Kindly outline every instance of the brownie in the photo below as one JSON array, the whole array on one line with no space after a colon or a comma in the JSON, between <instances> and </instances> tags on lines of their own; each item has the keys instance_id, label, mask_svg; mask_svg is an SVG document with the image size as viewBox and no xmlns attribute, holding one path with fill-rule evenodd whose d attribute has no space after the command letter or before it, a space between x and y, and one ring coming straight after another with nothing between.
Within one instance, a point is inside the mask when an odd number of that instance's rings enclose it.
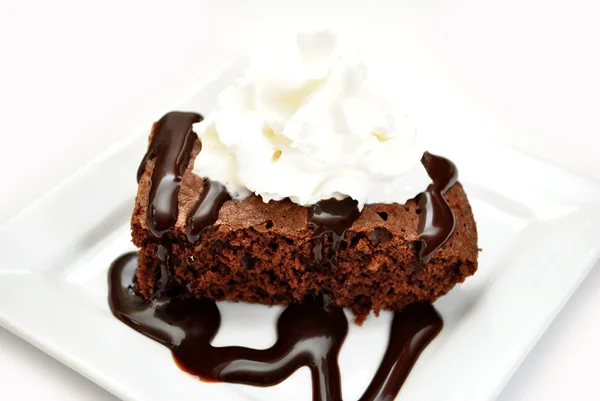
<instances>
[{"instance_id":1,"label":"brownie","mask_svg":"<svg viewBox=\"0 0 600 401\"><path fill-rule=\"evenodd\" d=\"M158 290L162 262L166 251L174 285L185 286L194 296L220 300L244 301L271 305L302 301L307 296L325 295L338 306L351 308L360 323L371 310L399 310L416 301L433 302L476 271L478 254L476 226L469 202L461 184L457 182L443 195L455 216L455 228L451 236L435 252L426 264L418 256L419 243L418 226L420 209L414 199L404 204L371 204L364 207L358 217L345 232L341 243L334 247L333 233L326 233L321 240L323 260L319 262L314 259L315 227L309 222L309 210L288 200L265 203L257 196L225 202L218 213L218 219L203 231L197 242L189 242L187 234L187 222L206 186L202 178L191 172L194 161L202 146L195 137L186 168L182 176L177 198L177 217L174 226L159 239L153 234L147 222L147 216L152 173L157 157L149 158L140 172L139 187L131 223L133 242L139 249L139 265L136 274L137 292L147 299Z\"/></svg>"}]
</instances>

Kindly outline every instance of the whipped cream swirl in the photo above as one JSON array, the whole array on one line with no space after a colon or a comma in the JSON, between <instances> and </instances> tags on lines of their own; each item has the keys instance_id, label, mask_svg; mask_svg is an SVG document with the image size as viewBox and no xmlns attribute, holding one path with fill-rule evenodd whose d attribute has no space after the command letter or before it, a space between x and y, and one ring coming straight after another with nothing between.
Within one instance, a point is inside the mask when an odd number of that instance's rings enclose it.
<instances>
[{"instance_id":1,"label":"whipped cream swirl","mask_svg":"<svg viewBox=\"0 0 600 401\"><path fill-rule=\"evenodd\" d=\"M403 203L426 189L431 181L420 161L426 146L418 138L410 119L376 91L369 81L366 66L355 52L344 50L332 33L324 31L298 35L294 52L273 50L253 60L245 76L219 94L217 110L192 128L202 141L202 149L195 161L193 170L196 175L223 183L234 199L242 199L254 193L262 197L264 202L288 198L300 205L307 206L329 198L341 199L348 196L358 201L359 207L373 203Z\"/></svg>"}]
</instances>

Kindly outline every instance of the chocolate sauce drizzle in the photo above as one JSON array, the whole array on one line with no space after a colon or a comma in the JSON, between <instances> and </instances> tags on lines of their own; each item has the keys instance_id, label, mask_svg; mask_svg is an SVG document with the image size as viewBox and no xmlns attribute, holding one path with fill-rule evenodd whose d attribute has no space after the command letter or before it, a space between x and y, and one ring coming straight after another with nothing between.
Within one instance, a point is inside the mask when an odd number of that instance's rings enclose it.
<instances>
[{"instance_id":1,"label":"chocolate sauce drizzle","mask_svg":"<svg viewBox=\"0 0 600 401\"><path fill-rule=\"evenodd\" d=\"M432 181L425 191L417 195L416 200L419 212L419 218L417 231L420 240L418 254L420 261L425 264L429 262L434 252L445 243L453 233L455 226L455 218L452 210L444 197L445 192L457 182L458 174L456 166L448 159L425 152L421 161ZM356 201L350 198L346 198L340 201L333 199L324 200L309 208L309 222L314 228L313 260L318 264L325 259L323 254L324 238L331 233L333 254L328 260L334 268L340 245L343 240L346 231L360 215Z\"/></svg>"},{"instance_id":2,"label":"chocolate sauce drizzle","mask_svg":"<svg viewBox=\"0 0 600 401\"><path fill-rule=\"evenodd\" d=\"M428 187L423 193L421 193L415 198L420 212L418 226L418 234L421 241L421 245L419 251L419 257L422 263L428 263L435 251L447 241L454 231L455 225L455 217L451 209L443 195L457 182L458 173L455 165L448 159L425 152L421 161L433 182Z\"/></svg>"},{"instance_id":3,"label":"chocolate sauce drizzle","mask_svg":"<svg viewBox=\"0 0 600 401\"><path fill-rule=\"evenodd\" d=\"M309 208L309 223L314 229L313 239L314 243L312 251L314 263L318 264L322 262L324 258L324 239L327 235L331 234L333 256L327 259L334 268L337 257L340 245L343 240L346 230L352 226L360 214L357 205L357 201L350 198L346 198L342 200L330 199L321 201Z\"/></svg>"},{"instance_id":4,"label":"chocolate sauce drizzle","mask_svg":"<svg viewBox=\"0 0 600 401\"><path fill-rule=\"evenodd\" d=\"M171 112L164 115L155 125L148 149L138 169L137 176L138 184L143 174L148 161L155 159L155 161L150 180L149 201L147 212L147 220L148 226L154 235L159 238L173 227L177 219L178 209L178 195L182 176L189 162L196 135L191 130L192 124L202 121L202 116L196 113L178 112Z\"/></svg>"},{"instance_id":5,"label":"chocolate sauce drizzle","mask_svg":"<svg viewBox=\"0 0 600 401\"><path fill-rule=\"evenodd\" d=\"M138 258L135 253L128 253L117 259L111 266L109 272L109 304L114 316L135 330L171 349L175 361L181 369L206 381L220 381L261 386L270 386L280 383L302 366L310 367L313 388L313 401L342 401L340 372L337 359L348 329L348 323L342 309L330 305L323 299L308 299L303 303L289 305L280 316L277 323L277 341L269 349L259 350L239 346L223 347L214 347L210 344L220 328L220 314L214 301L195 298L183 289L173 287L145 303L134 291L134 279ZM380 366L360 401L381 401L394 399L420 353L439 332L443 324L441 318L430 304L420 303L411 305L394 315L390 333L390 341Z\"/></svg>"},{"instance_id":6,"label":"chocolate sauce drizzle","mask_svg":"<svg viewBox=\"0 0 600 401\"><path fill-rule=\"evenodd\" d=\"M197 113L181 112L171 112L164 115L153 127L153 134L146 153L139 166L137 174L138 184L149 161L155 159L150 179L150 186L146 220L148 226L152 233L159 241L157 252L157 256L160 262L160 275L158 281L158 291L162 294L172 286L172 274L170 266L170 251L166 242L161 239L165 233L172 230L177 220L178 212L178 198L182 177L189 162L196 135L192 132L192 124L202 121L203 117Z\"/></svg>"},{"instance_id":7,"label":"chocolate sauce drizzle","mask_svg":"<svg viewBox=\"0 0 600 401\"><path fill-rule=\"evenodd\" d=\"M373 379L359 401L374 401L393 400L398 393L417 359L430 342L438 335L444 325L440 316L430 303L414 303L399 312L395 311L390 332L388 345L381 363Z\"/></svg>"},{"instance_id":8,"label":"chocolate sauce drizzle","mask_svg":"<svg viewBox=\"0 0 600 401\"><path fill-rule=\"evenodd\" d=\"M200 198L195 206L194 210L190 215L187 221L187 238L192 243L196 243L205 229L214 223L218 218L219 211L223 204L232 198L231 197L223 184L209 180L204 180L203 187L203 191Z\"/></svg>"}]
</instances>

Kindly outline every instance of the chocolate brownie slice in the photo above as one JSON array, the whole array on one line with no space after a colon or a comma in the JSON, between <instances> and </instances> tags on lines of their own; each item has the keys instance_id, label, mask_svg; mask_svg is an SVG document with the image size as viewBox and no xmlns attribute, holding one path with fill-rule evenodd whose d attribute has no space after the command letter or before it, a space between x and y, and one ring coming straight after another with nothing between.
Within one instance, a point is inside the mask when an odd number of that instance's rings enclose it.
<instances>
[{"instance_id":1,"label":"chocolate brownie slice","mask_svg":"<svg viewBox=\"0 0 600 401\"><path fill-rule=\"evenodd\" d=\"M478 254L476 225L467 197L460 183L453 184L443 195L454 217L454 228L431 254L426 264L421 256L423 233L419 223L423 213L423 199L410 200L405 204L368 204L342 232L320 231L311 218L312 210L287 201L264 203L259 197L252 196L243 200L230 200L220 192L219 208L212 210L214 221L205 221L200 230L192 230L190 216L194 214L211 184L191 172L194 160L202 146L191 129L191 124L201 117L190 118L190 113L169 113L155 125L150 136L150 148L139 172L139 188L131 223L133 242L139 249L140 262L137 272L137 291L145 298L172 285L182 285L198 297L269 304L283 304L302 301L305 297L325 294L338 306L351 308L360 322L372 310L398 310L415 301L433 302L476 271ZM171 221L158 230L155 219L158 191L163 205L171 198Z\"/></svg>"}]
</instances>

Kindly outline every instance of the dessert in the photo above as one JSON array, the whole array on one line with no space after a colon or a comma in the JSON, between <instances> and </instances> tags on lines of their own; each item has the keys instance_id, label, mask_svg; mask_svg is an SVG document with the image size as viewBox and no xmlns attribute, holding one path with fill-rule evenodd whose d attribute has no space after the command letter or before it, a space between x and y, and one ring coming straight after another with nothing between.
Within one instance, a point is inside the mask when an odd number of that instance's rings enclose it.
<instances>
[{"instance_id":1,"label":"dessert","mask_svg":"<svg viewBox=\"0 0 600 401\"><path fill-rule=\"evenodd\" d=\"M153 127L148 152L138 172L139 189L132 221L133 242L140 248L140 266L137 273L138 291L146 298L172 281L186 287L194 296L279 305L302 301L305 297L327 294L335 305L352 309L360 322L370 310L398 310L415 301L432 302L477 269L477 232L471 208L451 162L425 152L407 118L373 93L364 74L364 66L353 57L337 54L330 34L321 33L299 37L299 56L289 56L293 65L252 67L245 77L221 93L217 110L203 122L200 114L175 112L167 114ZM335 216L323 224L320 212Z\"/></svg>"},{"instance_id":2,"label":"dessert","mask_svg":"<svg viewBox=\"0 0 600 401\"><path fill-rule=\"evenodd\" d=\"M333 35L323 32L298 36L297 53L268 60L259 57L244 77L221 93L216 110L205 119L196 112L169 112L153 125L147 151L138 170L138 191L131 223L133 241L140 251L117 259L109 271L109 302L114 315L136 330L170 348L179 366L199 378L265 386L278 384L302 365L311 368L314 400L342 400L337 357L348 329L342 308L351 308L359 325L371 311L395 311L388 347L380 366L361 401L395 398L415 359L442 328L442 320L430 304L476 271L478 253L476 223L453 162L428 152L408 118L377 93L367 77L365 65L353 54L344 53ZM270 349L256 350L238 347L214 348L210 343L219 329L220 317L215 301L220 300L289 305L278 320L278 340Z\"/></svg>"},{"instance_id":3,"label":"dessert","mask_svg":"<svg viewBox=\"0 0 600 401\"><path fill-rule=\"evenodd\" d=\"M422 263L419 257L419 222L422 212L416 200L409 200L405 205L391 204L365 205L360 214L351 200L339 201L329 205L348 215L347 226L337 230L320 229L310 216L315 211L287 200L264 203L257 195L240 200L230 200L222 185L198 177L190 171L194 158L201 147L197 138L191 137L188 153L177 148L172 154L187 155L188 162L181 179L175 210L169 209L173 226L167 230L146 217L159 212L148 210L152 198L151 175L156 162L151 160L144 166L132 221L133 241L140 249L140 264L137 274L138 291L146 298L172 279L197 296L218 300L222 299L270 304L283 304L302 301L306 297L326 293L336 306L351 308L360 321L371 310L399 310L411 303L419 301L432 302L449 291L454 285L475 272L477 264L477 234L471 209L461 185L457 183L444 195L454 215L456 228L450 238L433 253L428 263ZM162 135L161 128L173 136L184 136L190 126L179 131L167 129L164 125L180 118L188 118L187 114L176 113L165 116L154 128L153 135ZM209 224L205 221L196 229L192 217L203 197L214 221ZM432 163L434 156L426 155L423 163ZM162 264L166 254L169 259L169 270ZM165 202L154 195L155 203ZM327 200L320 207L326 209Z\"/></svg>"}]
</instances>

